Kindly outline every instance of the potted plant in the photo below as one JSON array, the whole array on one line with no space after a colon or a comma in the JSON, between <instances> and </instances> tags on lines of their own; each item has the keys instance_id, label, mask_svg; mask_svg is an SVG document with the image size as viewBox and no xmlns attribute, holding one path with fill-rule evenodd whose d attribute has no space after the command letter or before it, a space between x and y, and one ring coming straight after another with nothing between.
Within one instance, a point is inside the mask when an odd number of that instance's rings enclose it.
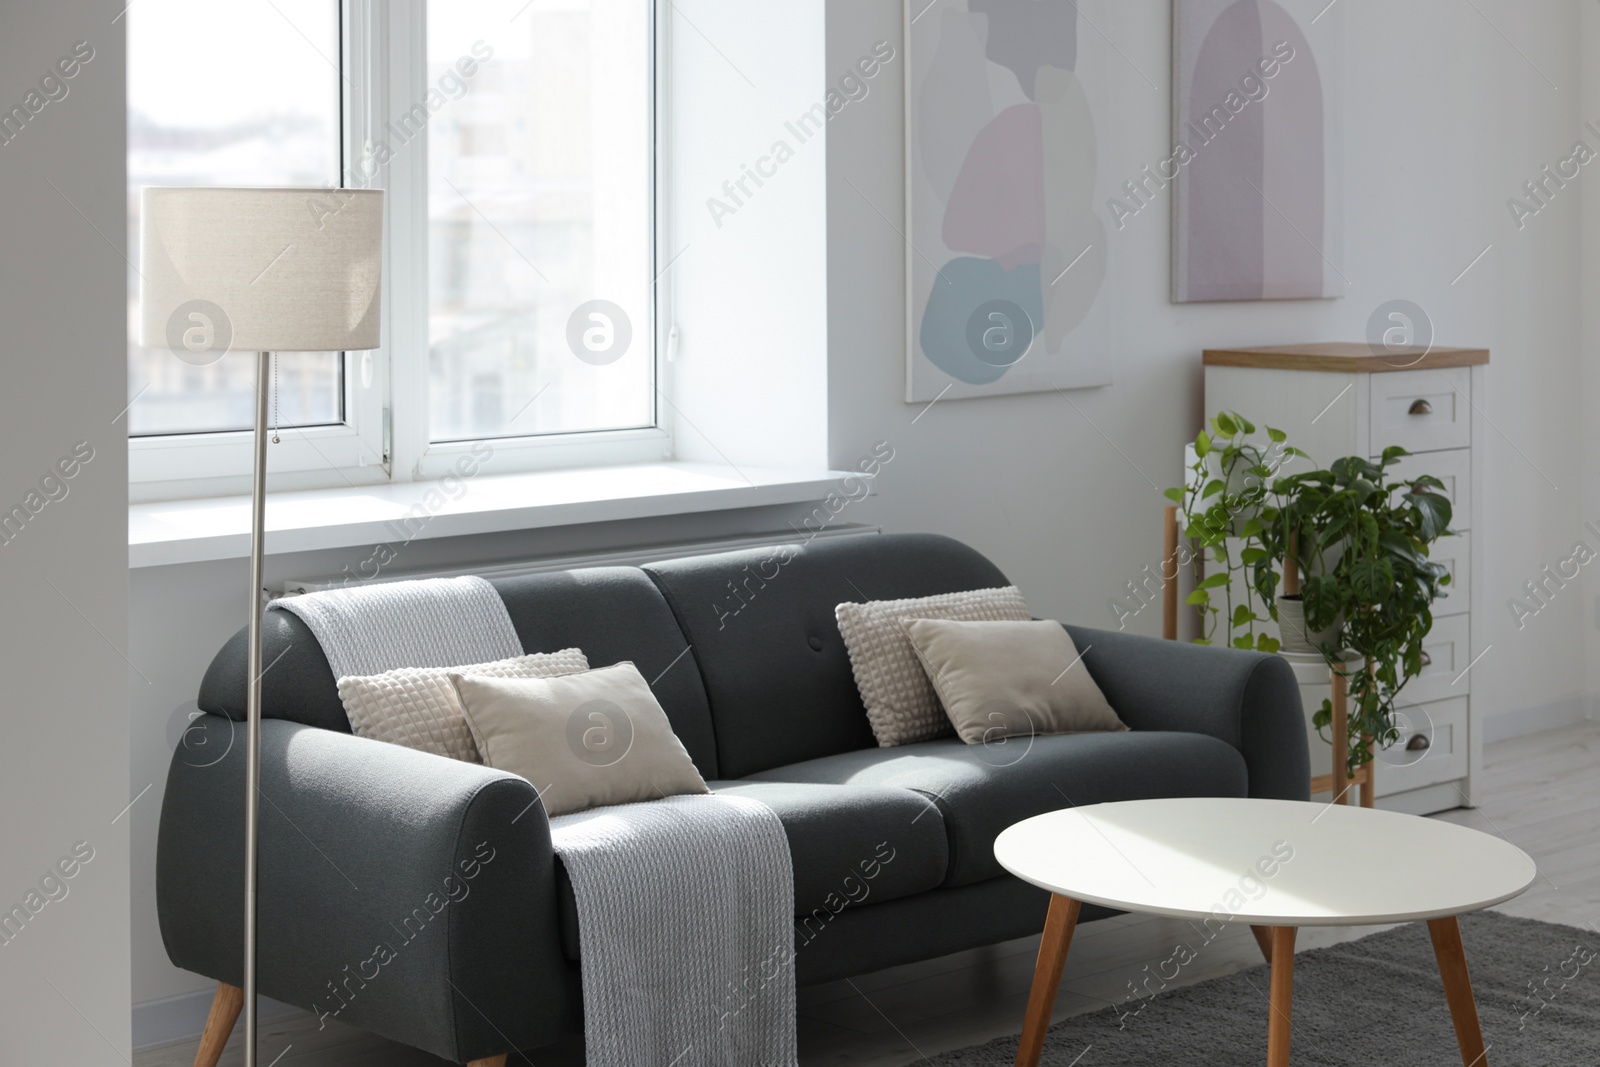
<instances>
[{"instance_id":1,"label":"potted plant","mask_svg":"<svg viewBox=\"0 0 1600 1067\"><path fill-rule=\"evenodd\" d=\"M1406 481L1390 471L1408 452L1390 446L1377 461L1355 456L1336 460L1330 467L1281 477L1270 488L1278 507L1260 542L1271 557L1293 566L1302 578L1303 617L1308 633L1336 633L1336 641L1323 637L1320 650L1348 684L1351 745L1346 764L1352 772L1373 758L1363 735L1385 748L1398 739L1394 704L1403 687L1423 668L1423 640L1433 626L1432 605L1451 581L1445 567L1428 559L1431 544L1451 532L1452 507L1439 479L1426 475ZM1331 724L1331 701L1325 701L1312 720L1320 732ZM1353 666L1340 652L1355 653L1359 665ZM1282 603L1273 603L1273 615L1281 619ZM1269 604L1275 600L1275 588L1264 591Z\"/></svg>"},{"instance_id":2,"label":"potted plant","mask_svg":"<svg viewBox=\"0 0 1600 1067\"><path fill-rule=\"evenodd\" d=\"M1398 740L1394 704L1403 687L1423 669L1422 641L1432 627L1432 605L1450 581L1445 567L1428 559L1430 545L1451 532L1452 509L1441 481L1431 475L1403 481L1390 471L1409 452L1397 447L1386 448L1378 461L1349 456L1323 468L1283 476L1280 469L1292 458L1310 459L1304 452L1287 444L1284 432L1266 427L1267 447L1251 442L1256 425L1236 412L1224 412L1211 419L1189 449L1186 487L1165 491L1184 516L1183 534L1195 544L1196 587L1186 600L1201 616L1200 643L1279 653L1283 644L1264 623L1275 620L1286 640L1300 634L1299 647L1319 651L1347 683L1350 750L1345 756L1351 773L1374 758L1364 736L1384 748ZM1312 720L1319 733L1331 726L1332 702L1326 699ZM1278 587L1290 573L1298 579L1299 593Z\"/></svg>"},{"instance_id":3,"label":"potted plant","mask_svg":"<svg viewBox=\"0 0 1600 1067\"><path fill-rule=\"evenodd\" d=\"M1265 448L1251 441L1257 426L1237 412L1218 412L1187 449L1186 486L1166 490L1164 495L1179 507L1184 536L1193 542L1196 587L1185 600L1200 616L1201 632L1196 643L1209 644L1220 642L1235 648L1271 652L1279 651L1279 640L1263 625L1274 616L1272 592L1278 582L1281 559L1274 557L1263 538L1275 527L1277 510L1270 482L1289 458L1306 454L1286 444L1286 434L1271 427L1264 428L1268 441ZM1235 581L1236 575L1245 578L1242 589Z\"/></svg>"}]
</instances>

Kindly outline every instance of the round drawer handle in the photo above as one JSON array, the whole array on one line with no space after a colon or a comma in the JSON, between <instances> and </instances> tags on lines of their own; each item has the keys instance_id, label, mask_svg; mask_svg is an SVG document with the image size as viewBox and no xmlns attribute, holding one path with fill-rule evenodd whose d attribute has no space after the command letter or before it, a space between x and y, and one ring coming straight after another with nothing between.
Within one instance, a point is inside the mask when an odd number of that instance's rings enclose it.
<instances>
[{"instance_id":1,"label":"round drawer handle","mask_svg":"<svg viewBox=\"0 0 1600 1067\"><path fill-rule=\"evenodd\" d=\"M1433 410L1429 400L1419 398L1413 401L1408 410L1408 414L1415 416L1432 414Z\"/></svg>"},{"instance_id":2,"label":"round drawer handle","mask_svg":"<svg viewBox=\"0 0 1600 1067\"><path fill-rule=\"evenodd\" d=\"M1423 751L1431 748L1431 742L1427 735L1419 733L1411 737L1406 746L1406 750L1411 751Z\"/></svg>"},{"instance_id":3,"label":"round drawer handle","mask_svg":"<svg viewBox=\"0 0 1600 1067\"><path fill-rule=\"evenodd\" d=\"M1432 665L1432 659L1430 654L1425 649L1421 654L1420 659L1421 665L1425 668Z\"/></svg>"}]
</instances>

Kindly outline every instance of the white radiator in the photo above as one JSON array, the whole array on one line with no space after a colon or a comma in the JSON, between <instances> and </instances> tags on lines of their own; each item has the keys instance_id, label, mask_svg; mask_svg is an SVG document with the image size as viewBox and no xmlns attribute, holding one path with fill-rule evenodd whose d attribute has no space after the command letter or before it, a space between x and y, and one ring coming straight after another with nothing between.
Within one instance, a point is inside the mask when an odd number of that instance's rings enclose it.
<instances>
[{"instance_id":1,"label":"white radiator","mask_svg":"<svg viewBox=\"0 0 1600 1067\"><path fill-rule=\"evenodd\" d=\"M465 564L459 567L416 570L385 569L372 578L352 577L348 574L286 580L271 590L279 596L292 596L355 584L382 583L406 580L453 577L465 574L477 575L489 580L596 566L636 566L655 561L741 549L765 547L816 540L878 535L881 527L858 524L841 524L802 534L785 532L638 547L594 554L545 557L483 565Z\"/></svg>"}]
</instances>

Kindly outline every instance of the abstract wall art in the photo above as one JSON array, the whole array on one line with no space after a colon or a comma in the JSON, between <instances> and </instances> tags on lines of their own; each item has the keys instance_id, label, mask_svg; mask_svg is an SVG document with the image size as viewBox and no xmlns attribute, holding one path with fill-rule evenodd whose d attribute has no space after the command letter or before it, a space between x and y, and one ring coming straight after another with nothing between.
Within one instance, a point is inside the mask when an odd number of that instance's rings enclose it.
<instances>
[{"instance_id":1,"label":"abstract wall art","mask_svg":"<svg viewBox=\"0 0 1600 1067\"><path fill-rule=\"evenodd\" d=\"M1173 183L1172 299L1175 303L1337 297L1348 285L1342 269L1342 127L1339 110L1343 43L1342 6L1314 0L1173 0L1173 155L1162 164L1161 175Z\"/></svg>"},{"instance_id":2,"label":"abstract wall art","mask_svg":"<svg viewBox=\"0 0 1600 1067\"><path fill-rule=\"evenodd\" d=\"M1114 258L1095 194L1104 179L1096 129L1138 73L1091 37L1090 18L1116 23L1115 0L907 0L907 402L1107 385L1111 381L1112 358L1109 272Z\"/></svg>"}]
</instances>

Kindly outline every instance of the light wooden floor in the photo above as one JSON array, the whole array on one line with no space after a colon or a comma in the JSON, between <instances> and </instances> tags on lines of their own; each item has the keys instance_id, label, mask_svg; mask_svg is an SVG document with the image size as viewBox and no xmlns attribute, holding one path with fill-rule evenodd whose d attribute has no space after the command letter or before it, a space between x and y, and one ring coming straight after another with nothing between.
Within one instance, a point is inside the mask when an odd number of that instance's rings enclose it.
<instances>
[{"instance_id":1,"label":"light wooden floor","mask_svg":"<svg viewBox=\"0 0 1600 1067\"><path fill-rule=\"evenodd\" d=\"M935 1053L1019 1031L1038 938L1030 938L803 990L799 998L802 1064L871 1067L910 1064ZM1501 908L1511 914L1582 926L1600 917L1600 724L1584 724L1487 746L1484 790L1478 809L1452 811L1438 817L1501 835L1529 852L1539 863L1542 877L1529 892ZM1131 915L1085 924L1074 938L1055 1015L1061 1017L1125 1001L1144 969L1168 958L1188 929L1178 921ZM289 1067L431 1067L445 1062L333 1023L319 1033L311 1016L292 1016L264 1026L261 1063ZM1246 927L1217 936L1182 972L1176 986L1232 972L1260 963L1259 951ZM194 1040L144 1050L134 1056L135 1067L187 1067L193 1060ZM1302 931L1297 948L1306 949L1366 935L1372 928ZM571 1052L537 1056L538 1067L566 1067L582 1060ZM242 1063L237 1037L222 1060L224 1066ZM1144 1007L1144 1017L1156 1018L1162 1006L1159 996Z\"/></svg>"}]
</instances>

